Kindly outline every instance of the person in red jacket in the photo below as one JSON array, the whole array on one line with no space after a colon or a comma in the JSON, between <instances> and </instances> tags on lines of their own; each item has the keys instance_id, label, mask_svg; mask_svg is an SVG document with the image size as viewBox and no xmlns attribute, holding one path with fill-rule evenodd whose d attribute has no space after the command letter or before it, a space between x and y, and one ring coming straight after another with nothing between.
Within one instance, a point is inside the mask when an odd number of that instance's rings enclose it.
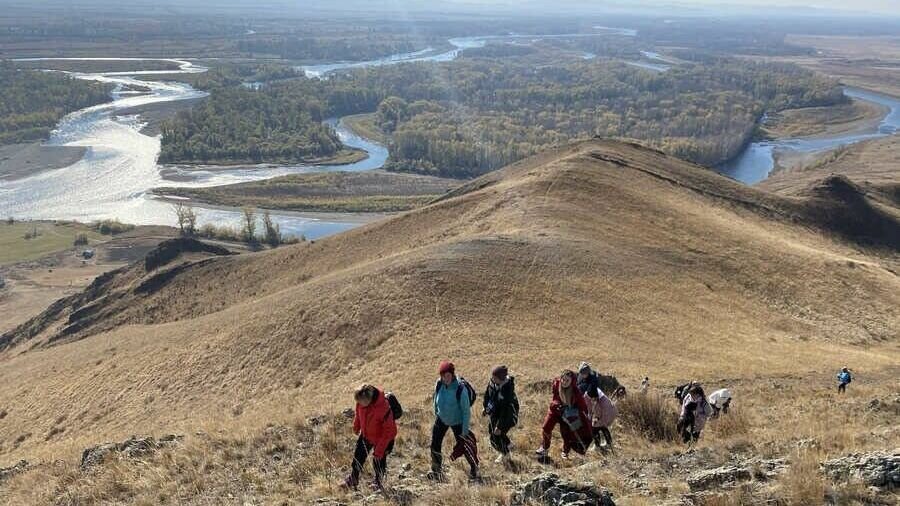
<instances>
[{"instance_id":1,"label":"person in red jacket","mask_svg":"<svg viewBox=\"0 0 900 506\"><path fill-rule=\"evenodd\" d=\"M350 474L345 481L345 487L353 489L357 489L360 473L370 451L373 453L373 464L375 475L372 485L373 490L382 490L387 467L387 456L392 452L397 431L397 427L389 404L383 391L372 385L364 384L357 389L354 394L356 405L353 427L354 433L359 436L356 446Z\"/></svg>"},{"instance_id":2,"label":"person in red jacket","mask_svg":"<svg viewBox=\"0 0 900 506\"><path fill-rule=\"evenodd\" d=\"M562 459L567 459L571 449L584 456L592 441L592 428L585 399L578 389L576 375L572 370L566 370L552 383L552 400L542 427L542 445L536 452L538 456L544 458L548 455L553 430L558 423L563 441Z\"/></svg>"}]
</instances>

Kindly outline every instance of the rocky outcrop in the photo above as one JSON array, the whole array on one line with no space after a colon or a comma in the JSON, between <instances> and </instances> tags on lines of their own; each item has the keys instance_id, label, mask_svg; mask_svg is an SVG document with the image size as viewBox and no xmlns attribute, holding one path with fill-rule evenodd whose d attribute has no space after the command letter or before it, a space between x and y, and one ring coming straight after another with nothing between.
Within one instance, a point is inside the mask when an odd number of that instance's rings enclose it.
<instances>
[{"instance_id":1,"label":"rocky outcrop","mask_svg":"<svg viewBox=\"0 0 900 506\"><path fill-rule=\"evenodd\" d=\"M4 468L0 468L0 482L4 481L14 476L22 473L29 469L29 463L25 460L21 460L13 466Z\"/></svg>"},{"instance_id":2,"label":"rocky outcrop","mask_svg":"<svg viewBox=\"0 0 900 506\"><path fill-rule=\"evenodd\" d=\"M152 453L162 448L176 446L184 437L177 435L166 435L157 440L152 437L140 437L134 436L121 443L106 443L85 449L83 452L80 466L82 470L88 470L102 463L110 456L114 454L129 458L138 458Z\"/></svg>"},{"instance_id":3,"label":"rocky outcrop","mask_svg":"<svg viewBox=\"0 0 900 506\"><path fill-rule=\"evenodd\" d=\"M719 467L696 472L687 478L687 482L691 491L701 491L716 488L730 487L742 482L753 480L765 481L776 476L787 468L786 460L780 459L773 459L767 460L762 459L758 460L750 460L744 463Z\"/></svg>"},{"instance_id":4,"label":"rocky outcrop","mask_svg":"<svg viewBox=\"0 0 900 506\"><path fill-rule=\"evenodd\" d=\"M523 485L513 494L511 501L513 505L522 505L536 503L554 506L616 506L609 491L591 484L583 484L564 480L554 473L544 473L534 478Z\"/></svg>"},{"instance_id":5,"label":"rocky outcrop","mask_svg":"<svg viewBox=\"0 0 900 506\"><path fill-rule=\"evenodd\" d=\"M834 481L861 481L865 484L883 489L891 489L900 488L900 449L896 449L891 452L885 451L879 451L867 453L856 453L840 458L829 460L823 463L822 467L826 475Z\"/></svg>"}]
</instances>

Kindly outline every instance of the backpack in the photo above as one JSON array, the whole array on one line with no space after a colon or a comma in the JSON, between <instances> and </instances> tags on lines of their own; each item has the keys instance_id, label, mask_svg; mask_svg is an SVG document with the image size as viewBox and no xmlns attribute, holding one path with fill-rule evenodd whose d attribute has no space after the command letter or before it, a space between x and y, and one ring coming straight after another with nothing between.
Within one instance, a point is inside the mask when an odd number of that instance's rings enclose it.
<instances>
[{"instance_id":1,"label":"backpack","mask_svg":"<svg viewBox=\"0 0 900 506\"><path fill-rule=\"evenodd\" d=\"M465 388L468 392L470 401L469 406L474 405L477 395L473 386L467 381L462 377L458 377L459 387L456 393L456 398L458 402L461 400L462 389ZM441 380L437 380L435 388L435 397L440 390L442 384Z\"/></svg>"},{"instance_id":2,"label":"backpack","mask_svg":"<svg viewBox=\"0 0 900 506\"><path fill-rule=\"evenodd\" d=\"M396 396L391 392L385 392L385 398L388 403L390 408L390 412L394 420L400 419L403 415L403 410L402 406Z\"/></svg>"}]
</instances>

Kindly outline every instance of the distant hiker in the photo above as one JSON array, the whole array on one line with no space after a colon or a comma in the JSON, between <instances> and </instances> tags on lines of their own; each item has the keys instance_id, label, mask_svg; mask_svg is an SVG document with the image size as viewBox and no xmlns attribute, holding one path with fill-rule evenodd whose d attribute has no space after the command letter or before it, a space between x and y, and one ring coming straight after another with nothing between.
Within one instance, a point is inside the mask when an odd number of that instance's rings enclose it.
<instances>
[{"instance_id":1,"label":"distant hiker","mask_svg":"<svg viewBox=\"0 0 900 506\"><path fill-rule=\"evenodd\" d=\"M711 417L715 418L718 417L720 411L724 414L728 414L729 407L732 400L732 394L730 390L725 388L714 391L714 392L708 396L708 401L712 409Z\"/></svg>"},{"instance_id":2,"label":"distant hiker","mask_svg":"<svg viewBox=\"0 0 900 506\"><path fill-rule=\"evenodd\" d=\"M702 388L699 384L692 384L684 398L678 424L678 430L681 434L684 442L687 443L698 440L707 420L711 413L711 409Z\"/></svg>"},{"instance_id":3,"label":"distant hiker","mask_svg":"<svg viewBox=\"0 0 900 506\"><path fill-rule=\"evenodd\" d=\"M609 450L612 446L612 437L609 429L617 414L617 409L613 403L600 388L599 375L591 369L590 364L583 362L579 368L578 386L585 398L588 408L588 413L592 427L592 437L596 452L605 448ZM602 443L601 437L605 440L605 447Z\"/></svg>"},{"instance_id":4,"label":"distant hiker","mask_svg":"<svg viewBox=\"0 0 900 506\"><path fill-rule=\"evenodd\" d=\"M508 433L518 422L519 410L520 406L515 390L514 377L508 374L508 369L504 364L493 369L483 398L483 415L489 416L488 430L491 445L500 454L494 462L501 463L509 461L510 447L510 440Z\"/></svg>"},{"instance_id":5,"label":"distant hiker","mask_svg":"<svg viewBox=\"0 0 900 506\"><path fill-rule=\"evenodd\" d=\"M542 445L536 452L539 457L546 457L549 450L553 429L559 424L563 443L562 459L567 459L571 449L583 455L592 441L592 431L586 401L577 386L577 374L570 370L566 370L552 383L552 399L542 427Z\"/></svg>"},{"instance_id":6,"label":"distant hiker","mask_svg":"<svg viewBox=\"0 0 900 506\"><path fill-rule=\"evenodd\" d=\"M359 482L360 473L369 453L373 452L374 479L371 486L373 490L382 490L387 466L387 456L392 452L397 431L393 409L391 404L383 391L372 385L364 384L357 389L354 394L356 405L353 426L354 433L359 436L357 441L350 474L345 481L345 486L352 489L356 489Z\"/></svg>"},{"instance_id":7,"label":"distant hiker","mask_svg":"<svg viewBox=\"0 0 900 506\"><path fill-rule=\"evenodd\" d=\"M640 387L640 393L645 395L648 391L650 386L650 382L649 377L645 377L642 381Z\"/></svg>"},{"instance_id":8,"label":"distant hiker","mask_svg":"<svg viewBox=\"0 0 900 506\"><path fill-rule=\"evenodd\" d=\"M850 371L847 367L843 367L837 376L838 382L838 393L845 393L846 388L848 384L852 382L852 376Z\"/></svg>"},{"instance_id":9,"label":"distant hiker","mask_svg":"<svg viewBox=\"0 0 900 506\"><path fill-rule=\"evenodd\" d=\"M479 464L476 439L470 429L471 407L475 399L475 392L471 385L462 378L457 378L454 363L445 360L440 363L439 368L440 377L435 386L433 403L435 416L431 442L431 471L427 474L430 479L440 480L444 478L443 467L442 444L448 429L452 431L457 441L451 456L451 462L464 455L470 467L469 477L473 480L479 480Z\"/></svg>"}]
</instances>

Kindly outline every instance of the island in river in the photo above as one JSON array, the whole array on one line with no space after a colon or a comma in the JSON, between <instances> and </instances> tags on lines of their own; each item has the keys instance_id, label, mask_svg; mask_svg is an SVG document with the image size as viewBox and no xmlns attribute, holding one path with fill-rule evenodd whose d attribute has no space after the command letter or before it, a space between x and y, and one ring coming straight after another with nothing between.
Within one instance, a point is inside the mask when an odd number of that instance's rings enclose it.
<instances>
[{"instance_id":1,"label":"island in river","mask_svg":"<svg viewBox=\"0 0 900 506\"><path fill-rule=\"evenodd\" d=\"M276 210L322 212L377 213L405 211L428 203L459 185L461 181L421 175L392 173L381 170L372 170L357 172L329 172L286 175L265 180L201 188L170 187L156 188L153 193L168 200L185 201L232 207L255 207Z\"/></svg>"}]
</instances>

